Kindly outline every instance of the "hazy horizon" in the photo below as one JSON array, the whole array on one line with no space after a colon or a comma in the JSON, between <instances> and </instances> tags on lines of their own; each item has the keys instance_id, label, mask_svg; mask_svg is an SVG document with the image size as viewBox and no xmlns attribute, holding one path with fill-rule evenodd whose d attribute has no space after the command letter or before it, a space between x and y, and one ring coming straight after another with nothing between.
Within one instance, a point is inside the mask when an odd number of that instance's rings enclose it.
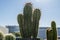
<instances>
[{"instance_id":1,"label":"hazy horizon","mask_svg":"<svg viewBox=\"0 0 60 40\"><path fill-rule=\"evenodd\" d=\"M60 27L60 21L59 23L60 19L59 20L60 15L59 12L60 14L60 0L0 0L0 25L4 26L5 25L18 25L17 20L17 16L20 12L22 15L23 11L23 10L25 3L31 2L33 6L33 9L38 8L41 10L41 18L39 24L40 22L39 27L50 27L51 25L51 21L55 20L54 21L56 22L57 27Z\"/></svg>"}]
</instances>

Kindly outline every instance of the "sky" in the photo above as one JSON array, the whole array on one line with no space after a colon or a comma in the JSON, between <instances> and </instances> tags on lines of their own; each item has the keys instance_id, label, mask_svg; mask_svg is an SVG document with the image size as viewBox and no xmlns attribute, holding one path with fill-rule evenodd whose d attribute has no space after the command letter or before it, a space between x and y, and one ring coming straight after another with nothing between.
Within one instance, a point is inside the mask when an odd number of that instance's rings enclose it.
<instances>
[{"instance_id":1,"label":"sky","mask_svg":"<svg viewBox=\"0 0 60 40\"><path fill-rule=\"evenodd\" d=\"M50 27L51 25L51 21L55 21L56 22L56 26L59 27L60 27L60 0L0 0L0 25L4 26L9 25L18 25L17 20L17 16L18 14L22 14L23 13L23 9L26 3L31 2L33 6L33 9L38 8L41 10L41 18L39 22L39 27Z\"/></svg>"}]
</instances>

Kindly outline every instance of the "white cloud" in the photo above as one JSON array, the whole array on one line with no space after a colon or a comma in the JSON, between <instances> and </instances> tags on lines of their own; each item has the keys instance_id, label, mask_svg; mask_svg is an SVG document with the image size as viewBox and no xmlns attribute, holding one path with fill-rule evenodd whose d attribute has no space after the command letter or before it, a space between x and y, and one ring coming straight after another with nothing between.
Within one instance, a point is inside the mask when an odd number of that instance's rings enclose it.
<instances>
[{"instance_id":1,"label":"white cloud","mask_svg":"<svg viewBox=\"0 0 60 40\"><path fill-rule=\"evenodd\" d=\"M35 0L36 2L40 2L40 0Z\"/></svg>"}]
</instances>

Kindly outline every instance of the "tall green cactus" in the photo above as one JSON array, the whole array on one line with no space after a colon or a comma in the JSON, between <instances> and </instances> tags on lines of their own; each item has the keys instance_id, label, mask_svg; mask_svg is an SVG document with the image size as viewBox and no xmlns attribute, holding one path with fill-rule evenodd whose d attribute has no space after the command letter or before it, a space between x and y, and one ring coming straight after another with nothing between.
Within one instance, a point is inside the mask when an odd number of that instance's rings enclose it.
<instances>
[{"instance_id":1,"label":"tall green cactus","mask_svg":"<svg viewBox=\"0 0 60 40\"><path fill-rule=\"evenodd\" d=\"M33 38L36 38L37 36L39 24L39 22L41 15L41 11L39 9L35 9L33 15L33 25L32 29L33 33L32 31Z\"/></svg>"},{"instance_id":2,"label":"tall green cactus","mask_svg":"<svg viewBox=\"0 0 60 40\"><path fill-rule=\"evenodd\" d=\"M4 36L2 32L0 32L0 40L4 40Z\"/></svg>"},{"instance_id":3,"label":"tall green cactus","mask_svg":"<svg viewBox=\"0 0 60 40\"><path fill-rule=\"evenodd\" d=\"M5 38L5 40L16 40L15 37L16 36L10 35L6 35Z\"/></svg>"},{"instance_id":4,"label":"tall green cactus","mask_svg":"<svg viewBox=\"0 0 60 40\"><path fill-rule=\"evenodd\" d=\"M26 3L26 4L23 11L23 15L21 14L19 14L17 20L18 18L18 23L19 25L22 38L31 38L32 35L35 39L37 36L38 30L40 15L41 17L41 13L39 9L35 9L33 13L32 10L33 12L32 8L32 4L30 3Z\"/></svg>"},{"instance_id":5,"label":"tall green cactus","mask_svg":"<svg viewBox=\"0 0 60 40\"><path fill-rule=\"evenodd\" d=\"M30 38L31 36L31 24L32 12L32 4L31 3L27 3L24 8L23 15L24 13L24 24L26 35L25 33L26 37Z\"/></svg>"},{"instance_id":6,"label":"tall green cactus","mask_svg":"<svg viewBox=\"0 0 60 40\"><path fill-rule=\"evenodd\" d=\"M46 34L47 40L53 40L53 32L51 28L49 28L46 30Z\"/></svg>"},{"instance_id":7,"label":"tall green cactus","mask_svg":"<svg viewBox=\"0 0 60 40\"><path fill-rule=\"evenodd\" d=\"M53 33L53 40L57 40L57 34L56 25L55 21L53 21L51 22L51 26Z\"/></svg>"}]
</instances>

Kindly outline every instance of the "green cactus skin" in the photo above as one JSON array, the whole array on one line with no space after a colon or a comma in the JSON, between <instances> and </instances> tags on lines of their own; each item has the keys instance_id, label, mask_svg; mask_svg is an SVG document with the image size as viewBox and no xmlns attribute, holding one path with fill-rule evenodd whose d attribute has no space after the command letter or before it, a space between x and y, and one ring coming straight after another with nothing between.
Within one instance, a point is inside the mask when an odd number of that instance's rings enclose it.
<instances>
[{"instance_id":1,"label":"green cactus skin","mask_svg":"<svg viewBox=\"0 0 60 40\"><path fill-rule=\"evenodd\" d=\"M47 37L47 40L53 40L53 32L51 28L50 28L48 29L47 29L46 33Z\"/></svg>"},{"instance_id":2,"label":"green cactus skin","mask_svg":"<svg viewBox=\"0 0 60 40\"><path fill-rule=\"evenodd\" d=\"M4 40L4 36L3 33L0 32L0 40Z\"/></svg>"},{"instance_id":3,"label":"green cactus skin","mask_svg":"<svg viewBox=\"0 0 60 40\"><path fill-rule=\"evenodd\" d=\"M14 36L10 35L6 35L5 38L5 40L16 40Z\"/></svg>"},{"instance_id":4,"label":"green cactus skin","mask_svg":"<svg viewBox=\"0 0 60 40\"><path fill-rule=\"evenodd\" d=\"M33 33L32 31L33 38L36 38L38 33L39 22L41 15L41 11L39 9L35 9L33 15L33 27L32 29Z\"/></svg>"},{"instance_id":5,"label":"green cactus skin","mask_svg":"<svg viewBox=\"0 0 60 40\"><path fill-rule=\"evenodd\" d=\"M57 34L56 25L55 21L52 21L51 23L51 27L53 31L53 40L57 40Z\"/></svg>"},{"instance_id":6,"label":"green cactus skin","mask_svg":"<svg viewBox=\"0 0 60 40\"><path fill-rule=\"evenodd\" d=\"M26 3L26 6L25 4L23 15L24 13L24 23L25 31L26 33L25 32L26 38L30 38L31 36L31 24L32 12L32 4L30 3Z\"/></svg>"},{"instance_id":7,"label":"green cactus skin","mask_svg":"<svg viewBox=\"0 0 60 40\"><path fill-rule=\"evenodd\" d=\"M24 27L24 15L20 14L19 14L17 18L18 22L21 35L21 37L25 37L24 31L25 32L23 29Z\"/></svg>"}]
</instances>

